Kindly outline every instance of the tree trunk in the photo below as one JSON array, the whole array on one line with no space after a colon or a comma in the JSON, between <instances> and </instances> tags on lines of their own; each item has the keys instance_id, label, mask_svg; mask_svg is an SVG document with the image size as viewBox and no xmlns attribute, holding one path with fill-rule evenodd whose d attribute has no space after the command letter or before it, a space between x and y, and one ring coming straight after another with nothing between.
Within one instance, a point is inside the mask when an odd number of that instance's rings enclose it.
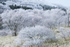
<instances>
[{"instance_id":1,"label":"tree trunk","mask_svg":"<svg viewBox=\"0 0 70 47\"><path fill-rule=\"evenodd\" d=\"M15 25L14 32L14 36L17 36L17 25Z\"/></svg>"}]
</instances>

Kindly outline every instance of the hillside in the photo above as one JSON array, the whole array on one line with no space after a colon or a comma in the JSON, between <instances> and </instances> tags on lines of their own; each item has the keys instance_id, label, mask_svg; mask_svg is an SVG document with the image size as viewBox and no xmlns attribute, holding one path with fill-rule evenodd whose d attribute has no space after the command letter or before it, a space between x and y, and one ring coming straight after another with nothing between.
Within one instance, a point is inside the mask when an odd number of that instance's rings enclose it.
<instances>
[{"instance_id":1,"label":"hillside","mask_svg":"<svg viewBox=\"0 0 70 47\"><path fill-rule=\"evenodd\" d=\"M22 1L24 0L17 0L19 1L14 0L16 1L13 0L9 1L1 1L1 4L5 5L2 7L6 6L7 6L8 10L9 8L12 9L17 9L21 8L27 10L28 9L32 9L30 10L35 9L41 9L46 10L57 9L57 8L62 10L65 11L66 11L67 8L63 6L55 4L47 3L48 2L43 2L42 0L39 2L38 0L34 1L35 0L29 1L31 0L26 0ZM5 8L6 8L7 7L5 7Z\"/></svg>"},{"instance_id":2,"label":"hillside","mask_svg":"<svg viewBox=\"0 0 70 47\"><path fill-rule=\"evenodd\" d=\"M42 1L44 0L1 0L0 3L0 47L70 47L70 8L68 8L64 6L58 4L50 3L46 2L46 0Z\"/></svg>"}]
</instances>

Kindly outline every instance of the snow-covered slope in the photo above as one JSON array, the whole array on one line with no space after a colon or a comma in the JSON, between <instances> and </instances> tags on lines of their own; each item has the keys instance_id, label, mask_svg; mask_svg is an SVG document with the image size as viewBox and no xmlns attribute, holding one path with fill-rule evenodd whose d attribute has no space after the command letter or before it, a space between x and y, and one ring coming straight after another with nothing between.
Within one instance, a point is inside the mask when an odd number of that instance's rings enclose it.
<instances>
[{"instance_id":1,"label":"snow-covered slope","mask_svg":"<svg viewBox=\"0 0 70 47\"><path fill-rule=\"evenodd\" d=\"M66 7L61 6L59 5L53 4L46 2L44 1L46 0L7 0L7 1L3 3L7 4L5 5L11 8L12 9L17 9L21 8L26 9L39 9L48 10L55 9L56 8L61 9L65 11L66 11Z\"/></svg>"}]
</instances>

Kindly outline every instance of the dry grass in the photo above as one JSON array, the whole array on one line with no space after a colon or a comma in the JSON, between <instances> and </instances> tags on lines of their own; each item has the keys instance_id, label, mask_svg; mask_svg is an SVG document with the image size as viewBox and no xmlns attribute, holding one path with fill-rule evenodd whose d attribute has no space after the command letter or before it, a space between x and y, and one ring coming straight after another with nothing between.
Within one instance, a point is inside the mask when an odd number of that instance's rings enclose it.
<instances>
[{"instance_id":1,"label":"dry grass","mask_svg":"<svg viewBox=\"0 0 70 47\"><path fill-rule=\"evenodd\" d=\"M12 36L14 37L10 36L2 36L4 37L0 37L0 47L11 47L13 42L16 37Z\"/></svg>"},{"instance_id":2,"label":"dry grass","mask_svg":"<svg viewBox=\"0 0 70 47\"><path fill-rule=\"evenodd\" d=\"M56 42L44 42L42 46L39 47L70 47L70 39L65 40L63 39L61 40L60 40ZM17 37L11 36L3 36L5 37L0 37L0 47L20 47L15 45L17 44L13 43L15 38ZM35 46L38 47L40 46ZM34 45L33 47L35 47Z\"/></svg>"},{"instance_id":3,"label":"dry grass","mask_svg":"<svg viewBox=\"0 0 70 47\"><path fill-rule=\"evenodd\" d=\"M33 45L30 47L70 47L70 38L65 38L67 39L62 38L64 39L59 39L55 42L51 41L52 42L45 42L41 45ZM21 46L17 46L14 40L17 38L14 36L2 36L4 37L0 37L0 47L19 47ZM60 31L57 29L52 29L55 31ZM64 27L66 28L70 28L70 27ZM59 32L54 32L57 33ZM57 37L57 36L56 35L56 37Z\"/></svg>"}]
</instances>

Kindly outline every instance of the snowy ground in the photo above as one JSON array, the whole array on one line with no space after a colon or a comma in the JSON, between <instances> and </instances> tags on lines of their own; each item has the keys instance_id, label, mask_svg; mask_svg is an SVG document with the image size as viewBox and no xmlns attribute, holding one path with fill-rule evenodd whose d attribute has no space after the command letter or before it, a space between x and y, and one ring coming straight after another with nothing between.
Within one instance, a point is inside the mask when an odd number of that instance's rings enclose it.
<instances>
[{"instance_id":1,"label":"snowy ground","mask_svg":"<svg viewBox=\"0 0 70 47\"><path fill-rule=\"evenodd\" d=\"M14 39L17 37L11 36L6 36L4 37L0 37L0 47L20 47L15 45L17 44L14 43ZM45 46L50 47L70 47L70 40L64 41L66 40L60 40L59 42L53 43L49 43L51 42L47 43L46 42L41 46L43 47L47 47ZM36 47L37 47L37 46L36 45Z\"/></svg>"},{"instance_id":2,"label":"snowy ground","mask_svg":"<svg viewBox=\"0 0 70 47\"><path fill-rule=\"evenodd\" d=\"M51 42L45 42L41 46L34 45L32 47L70 47L70 37L69 36L68 37L62 37L63 35L61 35L61 33L59 33L60 29L64 29L62 30L62 33L63 31L67 31L65 33L67 33L69 31L69 28L63 28L62 26L61 28L55 29L56 37L59 40L57 42L52 42L52 41ZM21 47L21 46L16 45L15 40L17 37L14 36L2 36L2 37L0 37L0 47ZM67 30L68 30L68 31ZM67 34L68 35L68 34ZM22 47L23 47L23 46Z\"/></svg>"}]
</instances>

